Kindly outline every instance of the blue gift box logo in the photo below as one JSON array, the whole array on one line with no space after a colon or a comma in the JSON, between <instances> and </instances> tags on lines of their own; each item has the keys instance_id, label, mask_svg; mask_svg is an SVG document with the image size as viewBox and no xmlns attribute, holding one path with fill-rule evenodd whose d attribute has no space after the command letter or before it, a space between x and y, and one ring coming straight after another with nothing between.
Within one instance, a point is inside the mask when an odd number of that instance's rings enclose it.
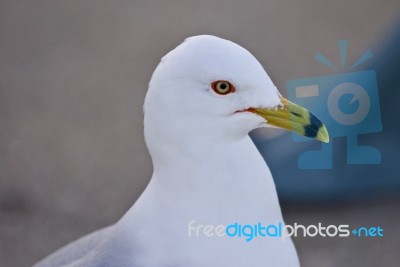
<instances>
[{"instance_id":1,"label":"blue gift box logo","mask_svg":"<svg viewBox=\"0 0 400 267\"><path fill-rule=\"evenodd\" d=\"M329 132L331 138L338 137L347 137L347 164L379 164L381 161L381 152L372 146L359 146L357 140L358 135L363 134L374 133L382 131L382 125L376 77L375 70L366 70L368 71L351 72L315 77L305 78L287 81L286 88L288 99L296 103L305 107L315 114L326 126ZM298 161L299 168L304 169L328 169L332 168L332 148L333 142L326 144L321 144L321 150L317 151L307 151L300 155ZM351 71L356 67L371 58L372 54L370 50L364 53L357 62L353 64L350 68L346 68L346 54L348 42L342 39L339 43L341 62L341 66L343 70ZM315 59L333 70L338 70L325 56L318 52ZM297 135L293 135L294 141L308 141L310 140Z\"/></svg>"}]
</instances>

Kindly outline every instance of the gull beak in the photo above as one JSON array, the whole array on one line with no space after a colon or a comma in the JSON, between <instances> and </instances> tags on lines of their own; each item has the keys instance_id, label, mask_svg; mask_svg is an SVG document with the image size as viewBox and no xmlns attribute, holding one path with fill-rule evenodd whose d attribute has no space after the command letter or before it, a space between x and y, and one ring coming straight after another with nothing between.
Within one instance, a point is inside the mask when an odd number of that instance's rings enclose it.
<instances>
[{"instance_id":1,"label":"gull beak","mask_svg":"<svg viewBox=\"0 0 400 267\"><path fill-rule=\"evenodd\" d=\"M293 103L286 99L282 97L281 99L282 105L278 106L274 108L250 108L245 111L254 113L262 117L266 120L266 123L276 127L292 131L300 135L308 137L327 143L329 142L329 136L328 132L326 128L322 123L316 116L306 109L298 105Z\"/></svg>"}]
</instances>

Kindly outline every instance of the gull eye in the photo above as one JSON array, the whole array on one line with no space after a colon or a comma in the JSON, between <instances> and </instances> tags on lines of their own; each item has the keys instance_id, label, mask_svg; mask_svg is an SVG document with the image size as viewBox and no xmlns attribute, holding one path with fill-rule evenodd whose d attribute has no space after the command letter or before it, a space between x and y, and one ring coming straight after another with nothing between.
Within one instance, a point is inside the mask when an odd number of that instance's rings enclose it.
<instances>
[{"instance_id":1,"label":"gull eye","mask_svg":"<svg viewBox=\"0 0 400 267\"><path fill-rule=\"evenodd\" d=\"M235 88L230 82L226 81L218 80L219 81L214 81L211 85L212 88L217 94L222 95L227 95L227 94L235 92Z\"/></svg>"}]
</instances>

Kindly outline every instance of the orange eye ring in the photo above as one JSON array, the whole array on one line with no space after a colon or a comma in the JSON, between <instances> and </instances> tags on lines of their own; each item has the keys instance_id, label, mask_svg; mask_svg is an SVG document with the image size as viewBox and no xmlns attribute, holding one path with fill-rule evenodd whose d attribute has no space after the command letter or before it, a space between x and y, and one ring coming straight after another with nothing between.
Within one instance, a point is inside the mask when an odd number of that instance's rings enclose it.
<instances>
[{"instance_id":1,"label":"orange eye ring","mask_svg":"<svg viewBox=\"0 0 400 267\"><path fill-rule=\"evenodd\" d=\"M214 91L215 92L220 95L226 95L235 92L236 89L235 88L229 81L221 80L217 80L212 83L211 86Z\"/></svg>"}]
</instances>

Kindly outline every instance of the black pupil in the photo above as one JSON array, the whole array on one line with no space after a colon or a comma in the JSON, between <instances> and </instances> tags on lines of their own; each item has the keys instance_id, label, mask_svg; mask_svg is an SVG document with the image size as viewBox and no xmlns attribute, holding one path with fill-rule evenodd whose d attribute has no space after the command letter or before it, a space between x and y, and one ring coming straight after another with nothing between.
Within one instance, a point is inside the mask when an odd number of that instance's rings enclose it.
<instances>
[{"instance_id":1,"label":"black pupil","mask_svg":"<svg viewBox=\"0 0 400 267\"><path fill-rule=\"evenodd\" d=\"M223 90L227 88L227 84L225 83L221 83L220 86L221 89Z\"/></svg>"}]
</instances>

